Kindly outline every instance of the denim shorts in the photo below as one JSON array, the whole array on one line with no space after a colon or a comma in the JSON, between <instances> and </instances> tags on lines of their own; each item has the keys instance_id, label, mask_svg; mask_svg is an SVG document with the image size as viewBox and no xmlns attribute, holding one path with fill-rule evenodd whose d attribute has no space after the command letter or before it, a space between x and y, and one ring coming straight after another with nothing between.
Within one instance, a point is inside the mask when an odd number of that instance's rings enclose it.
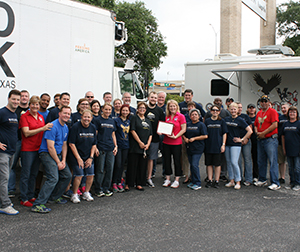
<instances>
[{"instance_id":1,"label":"denim shorts","mask_svg":"<svg viewBox=\"0 0 300 252\"><path fill-rule=\"evenodd\" d=\"M148 159L152 160L156 160L158 157L158 152L159 142L155 143L151 142L149 149L148 158Z\"/></svg>"},{"instance_id":2,"label":"denim shorts","mask_svg":"<svg viewBox=\"0 0 300 252\"><path fill-rule=\"evenodd\" d=\"M72 165L73 171L73 175L74 177L81 176L93 176L94 174L94 162L93 162L90 167L82 169L83 168L79 168L78 164L74 165L74 164Z\"/></svg>"}]
</instances>

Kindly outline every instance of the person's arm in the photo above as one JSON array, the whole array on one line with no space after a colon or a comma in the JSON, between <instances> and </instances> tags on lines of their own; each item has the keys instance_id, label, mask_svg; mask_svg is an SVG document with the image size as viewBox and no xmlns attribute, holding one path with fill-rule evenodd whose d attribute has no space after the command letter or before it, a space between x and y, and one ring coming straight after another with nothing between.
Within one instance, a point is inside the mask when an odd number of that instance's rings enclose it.
<instances>
[{"instance_id":1,"label":"person's arm","mask_svg":"<svg viewBox=\"0 0 300 252\"><path fill-rule=\"evenodd\" d=\"M83 169L84 168L84 164L83 161L80 156L76 147L74 143L69 143L69 146L73 154L77 161L79 168Z\"/></svg>"},{"instance_id":2,"label":"person's arm","mask_svg":"<svg viewBox=\"0 0 300 252\"><path fill-rule=\"evenodd\" d=\"M51 129L53 125L52 123L47 123L46 125L37 129L29 130L29 127L26 126L21 128L22 132L25 137L29 137L37 134L41 132L43 132Z\"/></svg>"},{"instance_id":3,"label":"person's arm","mask_svg":"<svg viewBox=\"0 0 300 252\"><path fill-rule=\"evenodd\" d=\"M278 122L276 121L272 123L267 129L262 132L257 132L257 136L260 140L261 139L265 138L265 135L271 132L277 128L278 126Z\"/></svg>"},{"instance_id":4,"label":"person's arm","mask_svg":"<svg viewBox=\"0 0 300 252\"><path fill-rule=\"evenodd\" d=\"M286 156L285 142L285 138L283 134L281 137L282 141L282 147L284 156Z\"/></svg>"},{"instance_id":5,"label":"person's arm","mask_svg":"<svg viewBox=\"0 0 300 252\"><path fill-rule=\"evenodd\" d=\"M189 139L189 142L193 142L197 140L204 140L208 138L208 135L203 135L199 136L193 137Z\"/></svg>"},{"instance_id":6,"label":"person's arm","mask_svg":"<svg viewBox=\"0 0 300 252\"><path fill-rule=\"evenodd\" d=\"M225 151L226 142L227 138L227 133L223 134L223 136L222 141L223 139L221 149L221 153L224 153Z\"/></svg>"},{"instance_id":7,"label":"person's arm","mask_svg":"<svg viewBox=\"0 0 300 252\"><path fill-rule=\"evenodd\" d=\"M113 151L114 157L117 153L118 149L117 142L115 134L115 131L112 132L112 137L114 145L114 147Z\"/></svg>"},{"instance_id":8,"label":"person's arm","mask_svg":"<svg viewBox=\"0 0 300 252\"><path fill-rule=\"evenodd\" d=\"M91 167L94 157L95 153L97 148L96 145L93 145L91 149L90 157L86 160L84 164L84 168L86 168Z\"/></svg>"},{"instance_id":9,"label":"person's arm","mask_svg":"<svg viewBox=\"0 0 300 252\"><path fill-rule=\"evenodd\" d=\"M67 141L64 141L62 148L62 154L61 152L62 157L62 161L64 164L65 165L66 164L67 150L68 149L67 145Z\"/></svg>"},{"instance_id":10,"label":"person's arm","mask_svg":"<svg viewBox=\"0 0 300 252\"><path fill-rule=\"evenodd\" d=\"M61 161L59 159L56 151L54 145L55 142L52 140L47 139L46 142L47 140L47 145L48 151L50 155L56 163L58 167L59 170L61 170L65 168L65 164Z\"/></svg>"},{"instance_id":11,"label":"person's arm","mask_svg":"<svg viewBox=\"0 0 300 252\"><path fill-rule=\"evenodd\" d=\"M132 135L135 140L139 145L140 148L143 149L145 148L145 144L142 142L137 134L134 130L132 130L130 131Z\"/></svg>"},{"instance_id":12,"label":"person's arm","mask_svg":"<svg viewBox=\"0 0 300 252\"><path fill-rule=\"evenodd\" d=\"M182 136L186 131L186 123L182 123L184 124L181 124L181 129L175 137L174 133L170 136L168 137L175 139L176 139Z\"/></svg>"},{"instance_id":13,"label":"person's arm","mask_svg":"<svg viewBox=\"0 0 300 252\"><path fill-rule=\"evenodd\" d=\"M237 143L239 143L237 142L243 143L244 139L249 138L250 138L250 137L252 133L252 128L251 130L250 126L247 126L245 129L247 132L245 136L241 138L239 137L234 137L233 141Z\"/></svg>"},{"instance_id":14,"label":"person's arm","mask_svg":"<svg viewBox=\"0 0 300 252\"><path fill-rule=\"evenodd\" d=\"M146 144L144 149L147 150L149 149L152 139L152 135L150 135L148 139L147 144Z\"/></svg>"},{"instance_id":15,"label":"person's arm","mask_svg":"<svg viewBox=\"0 0 300 252\"><path fill-rule=\"evenodd\" d=\"M189 143L189 139L184 135L182 136L185 143Z\"/></svg>"}]
</instances>

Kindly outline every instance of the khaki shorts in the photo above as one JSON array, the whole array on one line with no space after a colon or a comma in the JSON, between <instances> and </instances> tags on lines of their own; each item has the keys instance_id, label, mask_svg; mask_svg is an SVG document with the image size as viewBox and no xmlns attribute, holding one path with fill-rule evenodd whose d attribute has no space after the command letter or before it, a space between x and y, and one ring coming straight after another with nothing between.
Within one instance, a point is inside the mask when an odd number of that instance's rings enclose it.
<instances>
[{"instance_id":1,"label":"khaki shorts","mask_svg":"<svg viewBox=\"0 0 300 252\"><path fill-rule=\"evenodd\" d=\"M286 162L286 157L283 153L283 150L282 145L278 145L278 163L281 164Z\"/></svg>"}]
</instances>

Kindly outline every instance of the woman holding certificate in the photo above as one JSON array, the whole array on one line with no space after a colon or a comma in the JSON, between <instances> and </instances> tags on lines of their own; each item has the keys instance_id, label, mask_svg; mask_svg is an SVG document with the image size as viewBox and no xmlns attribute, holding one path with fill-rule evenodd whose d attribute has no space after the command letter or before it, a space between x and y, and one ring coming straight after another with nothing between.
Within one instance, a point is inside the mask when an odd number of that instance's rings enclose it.
<instances>
[{"instance_id":1,"label":"woman holding certificate","mask_svg":"<svg viewBox=\"0 0 300 252\"><path fill-rule=\"evenodd\" d=\"M172 188L179 188L179 179L182 174L181 164L180 160L181 156L181 150L182 140L181 136L185 133L186 129L186 120L184 115L179 112L179 108L178 103L174 100L169 100L167 104L166 111L166 118L165 122L168 123L173 124L173 129L171 133L165 135L163 142L164 156L164 160L166 179L164 182L163 187L167 187L171 185ZM172 173L171 162L171 154L173 157L175 168L175 181L171 184L170 177Z\"/></svg>"}]
</instances>

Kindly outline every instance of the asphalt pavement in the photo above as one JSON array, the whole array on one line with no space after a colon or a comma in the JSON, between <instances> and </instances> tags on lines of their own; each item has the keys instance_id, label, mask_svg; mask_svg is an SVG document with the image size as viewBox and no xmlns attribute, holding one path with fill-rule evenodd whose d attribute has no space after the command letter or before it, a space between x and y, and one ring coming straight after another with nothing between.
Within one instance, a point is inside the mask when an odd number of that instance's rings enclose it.
<instances>
[{"instance_id":1,"label":"asphalt pavement","mask_svg":"<svg viewBox=\"0 0 300 252\"><path fill-rule=\"evenodd\" d=\"M158 166L158 170L154 179L155 188L146 187L144 192L132 189L128 192L117 193L110 197L95 198L95 202L83 202L76 204L69 202L65 205L47 204L52 210L49 214L40 214L31 212L29 208L20 205L17 197L12 199L16 209L21 212L16 216L0 215L0 251L7 251L300 251L300 191L296 192L282 188L277 191L271 191L266 188L258 188L254 186L244 186L239 190L224 187L222 182L220 189L210 188L205 188L205 168L201 159L202 189L195 191L191 190L181 183L178 189L166 188L162 187L161 165Z\"/></svg>"}]
</instances>

